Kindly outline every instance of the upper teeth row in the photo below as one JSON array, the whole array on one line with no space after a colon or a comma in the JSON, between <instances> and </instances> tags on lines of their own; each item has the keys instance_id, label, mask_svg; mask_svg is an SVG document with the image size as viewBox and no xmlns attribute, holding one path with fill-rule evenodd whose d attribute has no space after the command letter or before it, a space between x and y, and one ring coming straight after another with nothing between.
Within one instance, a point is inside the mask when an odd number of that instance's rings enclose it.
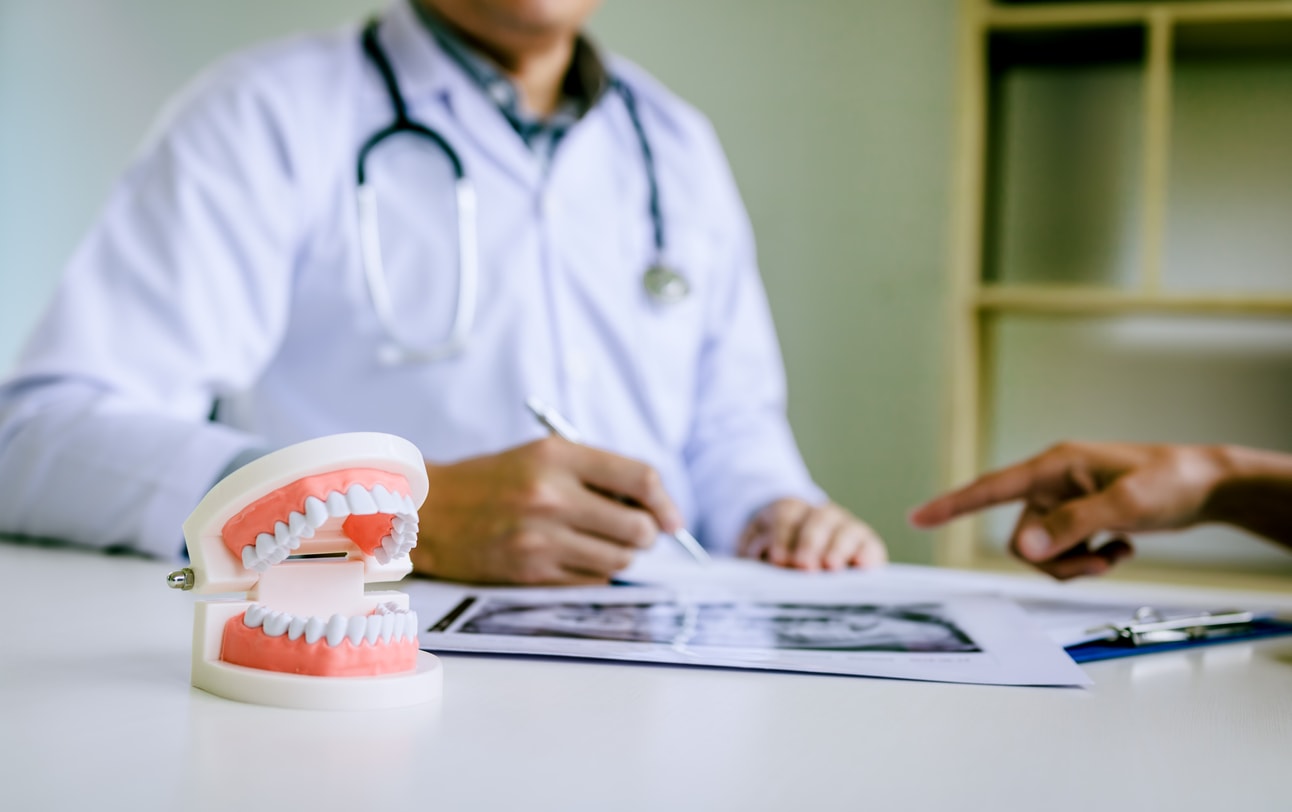
<instances>
[{"instance_id":1,"label":"upper teeth row","mask_svg":"<svg viewBox=\"0 0 1292 812\"><path fill-rule=\"evenodd\" d=\"M380 605L375 614L347 617L336 613L326 620L316 616L306 618L271 610L260 604L253 604L244 614L244 624L250 628L262 628L266 636L275 637L285 635L293 641L303 637L309 645L323 638L329 646L337 646L346 638L356 647L366 640L371 645L404 639L416 640L418 633L417 613L387 604Z\"/></svg>"},{"instance_id":2,"label":"upper teeth row","mask_svg":"<svg viewBox=\"0 0 1292 812\"><path fill-rule=\"evenodd\" d=\"M370 491L356 482L344 493L332 490L324 500L314 496L306 497L303 512L292 511L286 521L276 521L273 533L263 532L257 535L255 543L244 546L241 554L244 567L262 572L282 561L299 547L301 540L313 537L317 529L332 518L387 513L395 515L391 534L382 539L381 546L375 550L374 557L382 564L407 554L416 543L418 522L416 507L410 496L393 493L383 485L377 484Z\"/></svg>"}]
</instances>

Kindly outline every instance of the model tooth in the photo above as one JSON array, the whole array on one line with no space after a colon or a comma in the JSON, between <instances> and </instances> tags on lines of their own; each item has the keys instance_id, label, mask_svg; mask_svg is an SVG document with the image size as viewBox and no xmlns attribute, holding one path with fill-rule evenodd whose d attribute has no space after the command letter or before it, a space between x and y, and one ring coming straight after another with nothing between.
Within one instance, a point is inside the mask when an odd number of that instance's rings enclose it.
<instances>
[{"instance_id":1,"label":"model tooth","mask_svg":"<svg viewBox=\"0 0 1292 812\"><path fill-rule=\"evenodd\" d=\"M395 629L397 620L397 616L393 614L383 614L374 617L380 617L380 634L382 642L389 642Z\"/></svg>"},{"instance_id":2,"label":"model tooth","mask_svg":"<svg viewBox=\"0 0 1292 812\"><path fill-rule=\"evenodd\" d=\"M311 538L314 534L314 528L309 525L304 515L298 512L292 512L289 516L288 526L294 542L298 547L300 538ZM293 545L292 549L297 548Z\"/></svg>"},{"instance_id":3,"label":"model tooth","mask_svg":"<svg viewBox=\"0 0 1292 812\"><path fill-rule=\"evenodd\" d=\"M306 521L309 526L316 529L326 523L329 517L329 512L327 507L323 501L313 495L306 499L304 504Z\"/></svg>"},{"instance_id":4,"label":"model tooth","mask_svg":"<svg viewBox=\"0 0 1292 812\"><path fill-rule=\"evenodd\" d=\"M350 514L350 509L345 496L339 492L333 491L328 496L326 502L326 507L331 517L348 517Z\"/></svg>"},{"instance_id":5,"label":"model tooth","mask_svg":"<svg viewBox=\"0 0 1292 812\"><path fill-rule=\"evenodd\" d=\"M385 615L390 614L397 609L394 604L390 602L385 602L387 603L378 604L374 612L379 615Z\"/></svg>"},{"instance_id":6,"label":"model tooth","mask_svg":"<svg viewBox=\"0 0 1292 812\"><path fill-rule=\"evenodd\" d=\"M346 618L338 614L334 614L327 622L325 632L327 644L333 647L339 645L346 635L346 631L347 625Z\"/></svg>"},{"instance_id":7,"label":"model tooth","mask_svg":"<svg viewBox=\"0 0 1292 812\"><path fill-rule=\"evenodd\" d=\"M346 493L346 499L352 515L371 515L378 512L377 505L370 493L360 485L356 483L349 488Z\"/></svg>"},{"instance_id":8,"label":"model tooth","mask_svg":"<svg viewBox=\"0 0 1292 812\"><path fill-rule=\"evenodd\" d=\"M410 495L403 495L403 512L407 515L416 517L417 513L417 506Z\"/></svg>"},{"instance_id":9,"label":"model tooth","mask_svg":"<svg viewBox=\"0 0 1292 812\"><path fill-rule=\"evenodd\" d=\"M409 524L408 520L403 515L396 515L392 522L392 533L397 534L404 532Z\"/></svg>"},{"instance_id":10,"label":"model tooth","mask_svg":"<svg viewBox=\"0 0 1292 812\"><path fill-rule=\"evenodd\" d=\"M270 557L277 547L277 542L274 535L267 533L259 533L256 538L256 551L258 559L264 560Z\"/></svg>"},{"instance_id":11,"label":"model tooth","mask_svg":"<svg viewBox=\"0 0 1292 812\"><path fill-rule=\"evenodd\" d=\"M250 569L255 569L260 560L255 546L250 544L242 547L242 561L245 568Z\"/></svg>"},{"instance_id":12,"label":"model tooth","mask_svg":"<svg viewBox=\"0 0 1292 812\"><path fill-rule=\"evenodd\" d=\"M302 635L305 629L308 619L303 617L293 616L288 624L287 635L289 639L294 641L299 639Z\"/></svg>"},{"instance_id":13,"label":"model tooth","mask_svg":"<svg viewBox=\"0 0 1292 812\"><path fill-rule=\"evenodd\" d=\"M290 545L284 545L277 548L267 563L271 565L275 565L285 560L290 553L292 549Z\"/></svg>"},{"instance_id":14,"label":"model tooth","mask_svg":"<svg viewBox=\"0 0 1292 812\"><path fill-rule=\"evenodd\" d=\"M244 619L244 624L250 628L257 628L262 625L268 612L267 608L260 604L254 604L247 609Z\"/></svg>"},{"instance_id":15,"label":"model tooth","mask_svg":"<svg viewBox=\"0 0 1292 812\"><path fill-rule=\"evenodd\" d=\"M263 628L265 635L272 637L277 637L283 635L286 631L291 619L291 615L281 612L271 612L264 618Z\"/></svg>"},{"instance_id":16,"label":"model tooth","mask_svg":"<svg viewBox=\"0 0 1292 812\"><path fill-rule=\"evenodd\" d=\"M391 559L390 553L383 547L377 547L373 553L373 558L380 564L384 566L390 563Z\"/></svg>"},{"instance_id":17,"label":"model tooth","mask_svg":"<svg viewBox=\"0 0 1292 812\"><path fill-rule=\"evenodd\" d=\"M399 537L387 537L383 542L383 547L392 559L399 558L407 554L412 545L404 541Z\"/></svg>"},{"instance_id":18,"label":"model tooth","mask_svg":"<svg viewBox=\"0 0 1292 812\"><path fill-rule=\"evenodd\" d=\"M364 640L370 645L375 645L378 641L380 636L382 625L382 616L371 615L364 618L365 625Z\"/></svg>"},{"instance_id":19,"label":"model tooth","mask_svg":"<svg viewBox=\"0 0 1292 812\"><path fill-rule=\"evenodd\" d=\"M410 610L404 617L405 629L405 636L412 640L416 640L419 632L419 626L416 612Z\"/></svg>"},{"instance_id":20,"label":"model tooth","mask_svg":"<svg viewBox=\"0 0 1292 812\"><path fill-rule=\"evenodd\" d=\"M378 508L378 512L385 513L396 513L399 507L397 498L383 485L378 484L373 487L371 494Z\"/></svg>"},{"instance_id":21,"label":"model tooth","mask_svg":"<svg viewBox=\"0 0 1292 812\"><path fill-rule=\"evenodd\" d=\"M346 636L353 646L357 646L362 642L366 629L366 618L363 616L355 616L348 619Z\"/></svg>"},{"instance_id":22,"label":"model tooth","mask_svg":"<svg viewBox=\"0 0 1292 812\"><path fill-rule=\"evenodd\" d=\"M290 529L286 523L279 521L275 523L274 532L274 537L280 547L290 549L291 535Z\"/></svg>"},{"instance_id":23,"label":"model tooth","mask_svg":"<svg viewBox=\"0 0 1292 812\"><path fill-rule=\"evenodd\" d=\"M326 627L326 623L322 618L314 616L309 618L305 625L305 639L308 644L312 644L318 641L324 634Z\"/></svg>"}]
</instances>

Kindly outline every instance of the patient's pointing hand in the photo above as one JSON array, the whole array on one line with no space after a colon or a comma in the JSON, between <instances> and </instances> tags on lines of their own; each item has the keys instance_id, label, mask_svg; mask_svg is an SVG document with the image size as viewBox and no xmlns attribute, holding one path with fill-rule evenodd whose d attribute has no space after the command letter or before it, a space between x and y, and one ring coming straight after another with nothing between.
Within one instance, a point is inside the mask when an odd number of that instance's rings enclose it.
<instances>
[{"instance_id":1,"label":"patient's pointing hand","mask_svg":"<svg viewBox=\"0 0 1292 812\"><path fill-rule=\"evenodd\" d=\"M600 584L629 565L635 552L652 546L661 529L670 532L681 525L680 513L665 492L656 471L644 463L553 437L495 454L445 465L428 464L429 492L420 512L419 545L411 552L415 571L439 578L485 583L542 584Z\"/></svg>"},{"instance_id":2,"label":"patient's pointing hand","mask_svg":"<svg viewBox=\"0 0 1292 812\"><path fill-rule=\"evenodd\" d=\"M1094 444L1062 443L1033 458L983 476L955 491L941 496L916 509L911 515L913 525L930 528L981 509L1017 500L1025 504L1010 541L1011 552L1057 578L1100 574L1134 552L1126 538L1119 536L1097 548L1093 546L1097 533L1174 529L1223 518L1212 510L1213 498L1227 474L1223 451L1217 447L1112 443Z\"/></svg>"}]
</instances>

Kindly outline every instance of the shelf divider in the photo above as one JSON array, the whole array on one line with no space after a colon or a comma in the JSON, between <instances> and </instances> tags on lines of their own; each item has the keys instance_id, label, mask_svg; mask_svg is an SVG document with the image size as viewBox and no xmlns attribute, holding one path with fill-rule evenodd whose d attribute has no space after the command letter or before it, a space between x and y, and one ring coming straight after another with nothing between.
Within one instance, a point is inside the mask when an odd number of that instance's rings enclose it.
<instances>
[{"instance_id":1,"label":"shelf divider","mask_svg":"<svg viewBox=\"0 0 1292 812\"><path fill-rule=\"evenodd\" d=\"M979 288L976 307L983 312L1049 313L1078 315L1147 314L1213 315L1266 317L1273 316L1292 316L1292 293L1176 293L1075 286L988 285Z\"/></svg>"},{"instance_id":2,"label":"shelf divider","mask_svg":"<svg viewBox=\"0 0 1292 812\"><path fill-rule=\"evenodd\" d=\"M977 294L981 281L983 215L981 203L985 193L986 137L986 0L960 0L957 84L957 101L953 187L954 203L949 262L951 269L948 302L947 356L950 396L943 410L945 445L945 485L949 487L967 480L980 470L981 459L978 431L980 425L979 402L981 366L980 330ZM935 561L943 566L966 567L973 562L977 535L972 522L961 522L944 529L935 548Z\"/></svg>"},{"instance_id":3,"label":"shelf divider","mask_svg":"<svg viewBox=\"0 0 1292 812\"><path fill-rule=\"evenodd\" d=\"M1006 5L990 4L986 10L985 21L992 30L1040 28L1069 28L1123 24L1148 21L1153 13L1165 12L1177 20L1192 22L1234 22L1292 18L1292 0L1211 0L1206 2L1110 3L1085 2L1023 5L1019 4Z\"/></svg>"},{"instance_id":4,"label":"shelf divider","mask_svg":"<svg viewBox=\"0 0 1292 812\"><path fill-rule=\"evenodd\" d=\"M1141 282L1142 289L1151 294L1161 290L1165 247L1165 225L1167 220L1172 78L1172 19L1167 8L1156 8L1151 11L1146 34L1147 38L1144 84L1144 114L1143 131L1142 224L1143 228Z\"/></svg>"}]
</instances>

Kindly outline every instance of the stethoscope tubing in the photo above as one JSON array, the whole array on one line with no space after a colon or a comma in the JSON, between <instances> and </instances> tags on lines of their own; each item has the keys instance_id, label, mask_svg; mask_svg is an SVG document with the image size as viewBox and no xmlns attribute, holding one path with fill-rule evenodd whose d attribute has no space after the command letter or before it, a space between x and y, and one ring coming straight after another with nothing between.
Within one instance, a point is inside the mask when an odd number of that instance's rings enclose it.
<instances>
[{"instance_id":1,"label":"stethoscope tubing","mask_svg":"<svg viewBox=\"0 0 1292 812\"><path fill-rule=\"evenodd\" d=\"M380 360L385 364L426 363L444 360L465 351L473 326L477 307L479 274L477 195L458 153L441 134L410 117L393 68L378 39L378 22L375 18L366 24L360 40L363 50L380 75L394 112L394 121L365 140L358 153L356 163L356 211L361 264L375 315L388 340L379 353ZM450 162L454 174L458 240L458 288L452 325L445 339L425 349L413 346L400 337L382 257L377 196L367 177L367 159L383 141L400 134L412 135L432 141ZM647 180L655 260L643 278L649 295L663 304L674 304L690 292L686 278L662 265L665 237L655 159L639 115L635 95L625 82L611 76L610 87L621 97L638 143Z\"/></svg>"}]
</instances>

